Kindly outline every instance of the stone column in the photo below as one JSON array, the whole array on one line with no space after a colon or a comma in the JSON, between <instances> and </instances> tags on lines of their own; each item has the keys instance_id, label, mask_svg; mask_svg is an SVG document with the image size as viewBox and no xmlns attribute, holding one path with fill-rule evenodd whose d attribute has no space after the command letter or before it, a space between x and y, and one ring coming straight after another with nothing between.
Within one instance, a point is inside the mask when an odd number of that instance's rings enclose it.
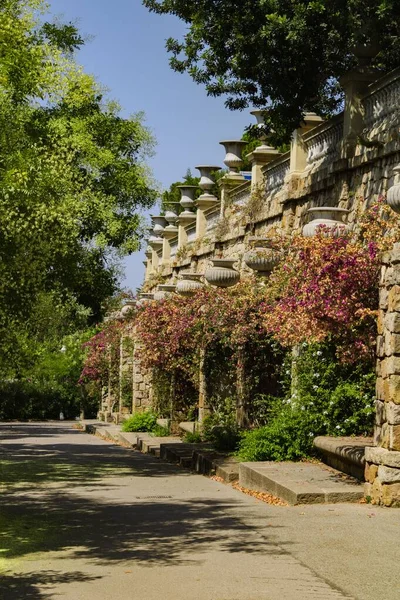
<instances>
[{"instance_id":1,"label":"stone column","mask_svg":"<svg viewBox=\"0 0 400 600\"><path fill-rule=\"evenodd\" d=\"M374 432L374 441L375 447L366 448L365 489L365 494L373 503L388 506L400 506L400 243L396 243L391 252L384 254L381 272L378 322L377 355L376 408L376 420Z\"/></svg>"},{"instance_id":2,"label":"stone column","mask_svg":"<svg viewBox=\"0 0 400 600\"><path fill-rule=\"evenodd\" d=\"M199 187L203 192L196 201L197 210L196 217L196 237L200 238L205 235L207 227L207 222L206 215L207 211L217 206L219 202L218 198L211 193L216 184L214 176L215 172L220 170L220 166L204 165L200 165L195 168L200 171L201 179L200 177Z\"/></svg>"},{"instance_id":3,"label":"stone column","mask_svg":"<svg viewBox=\"0 0 400 600\"><path fill-rule=\"evenodd\" d=\"M231 190L245 181L244 177L240 172L240 168L243 164L242 153L247 142L240 140L230 140L226 141L221 141L220 144L224 146L226 153L224 163L229 169L229 173L227 174L219 180L218 184L220 188L221 210L221 217L223 217L225 212L225 208L229 202L229 195Z\"/></svg>"},{"instance_id":4,"label":"stone column","mask_svg":"<svg viewBox=\"0 0 400 600\"><path fill-rule=\"evenodd\" d=\"M140 354L142 345L141 347L140 341L136 338L134 338L132 375L133 398L132 399L132 413L139 412L151 407L152 401L152 391L151 387L152 383L152 375L150 370L143 367Z\"/></svg>"},{"instance_id":5,"label":"stone column","mask_svg":"<svg viewBox=\"0 0 400 600\"><path fill-rule=\"evenodd\" d=\"M305 114L303 122L300 124L299 128L295 130L292 136L290 155L290 174L302 173L305 170L307 162L307 150L303 135L321 123L324 120L316 114L311 112Z\"/></svg>"},{"instance_id":6,"label":"stone column","mask_svg":"<svg viewBox=\"0 0 400 600\"><path fill-rule=\"evenodd\" d=\"M364 128L364 110L362 98L367 91L369 85L377 79L379 75L376 71L369 66L373 57L378 53L379 47L372 44L357 44L353 51L358 61L358 66L354 69L340 78L340 82L345 94L344 123L343 131L342 158L346 158L354 156L358 138L362 133Z\"/></svg>"},{"instance_id":7,"label":"stone column","mask_svg":"<svg viewBox=\"0 0 400 600\"><path fill-rule=\"evenodd\" d=\"M196 215L193 211L195 193L197 189L197 186L178 186L181 193L181 199L180 203L184 210L179 216L177 221L178 223L178 249L185 245L186 245L188 240L186 228L196 220Z\"/></svg>"},{"instance_id":8,"label":"stone column","mask_svg":"<svg viewBox=\"0 0 400 600\"><path fill-rule=\"evenodd\" d=\"M276 159L282 154L276 150L276 149L266 144L266 135L262 134L259 138L262 144L245 157L252 163L252 189L254 191L264 184L264 179L262 171L262 167ZM258 109L251 111L250 114L256 117L257 123L257 127L261 129L265 126L265 116L268 110L269 109Z\"/></svg>"},{"instance_id":9,"label":"stone column","mask_svg":"<svg viewBox=\"0 0 400 600\"><path fill-rule=\"evenodd\" d=\"M251 162L252 166L252 178L251 182L252 192L264 185L264 178L262 168L263 167L270 162L277 159L281 154L275 148L268 146L264 145L257 148L252 152L245 157Z\"/></svg>"},{"instance_id":10,"label":"stone column","mask_svg":"<svg viewBox=\"0 0 400 600\"><path fill-rule=\"evenodd\" d=\"M199 373L199 410L198 419L199 423L203 423L205 418L210 414L210 410L208 405L207 388L206 374L205 369L205 365L206 349L202 348L198 351L200 352Z\"/></svg>"},{"instance_id":11,"label":"stone column","mask_svg":"<svg viewBox=\"0 0 400 600\"><path fill-rule=\"evenodd\" d=\"M175 211L170 209L165 214L165 218L168 224L164 229L162 236L163 238L163 243L162 264L167 266L170 264L171 254L171 247L170 240L176 238L178 235L178 227L176 227L176 223L178 219L178 217ZM179 204L177 203L170 203L173 204Z\"/></svg>"}]
</instances>

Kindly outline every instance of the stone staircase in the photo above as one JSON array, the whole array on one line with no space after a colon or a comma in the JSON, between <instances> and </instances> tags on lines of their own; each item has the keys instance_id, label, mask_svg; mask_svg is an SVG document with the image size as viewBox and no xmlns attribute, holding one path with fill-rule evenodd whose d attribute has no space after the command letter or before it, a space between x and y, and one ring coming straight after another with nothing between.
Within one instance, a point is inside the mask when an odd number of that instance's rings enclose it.
<instances>
[{"instance_id":1,"label":"stone staircase","mask_svg":"<svg viewBox=\"0 0 400 600\"><path fill-rule=\"evenodd\" d=\"M240 463L234 457L215 451L209 443L190 444L184 442L178 437L156 437L146 432L123 433L119 426L103 423L81 423L86 432L95 434L104 439L161 459L200 474L217 476L227 483L238 481L240 487L259 492L265 492L282 499L292 505L300 504L321 503L358 502L364 497L363 473L365 460L364 455L366 446L372 445L372 440L368 438L340 438L320 437L315 439L315 446L321 454L325 464L314 462L254 462Z\"/></svg>"}]
</instances>

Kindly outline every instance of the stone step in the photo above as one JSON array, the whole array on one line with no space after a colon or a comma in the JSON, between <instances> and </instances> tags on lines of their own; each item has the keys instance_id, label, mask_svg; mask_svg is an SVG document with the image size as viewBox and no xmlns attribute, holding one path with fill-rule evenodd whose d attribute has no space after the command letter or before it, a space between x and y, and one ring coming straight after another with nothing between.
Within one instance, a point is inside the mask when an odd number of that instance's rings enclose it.
<instances>
[{"instance_id":1,"label":"stone step","mask_svg":"<svg viewBox=\"0 0 400 600\"><path fill-rule=\"evenodd\" d=\"M239 462L234 458L212 450L201 449L193 452L192 463L192 469L196 472L205 475L215 475L222 478L225 482L237 481L239 477Z\"/></svg>"},{"instance_id":2,"label":"stone step","mask_svg":"<svg viewBox=\"0 0 400 600\"><path fill-rule=\"evenodd\" d=\"M313 445L318 451L323 462L334 468L358 479L364 482L365 456L365 448L373 445L373 439L369 437L345 437L319 436L314 439Z\"/></svg>"},{"instance_id":3,"label":"stone step","mask_svg":"<svg viewBox=\"0 0 400 600\"><path fill-rule=\"evenodd\" d=\"M321 464L308 463L302 462L297 463L289 462L248 462L239 464L239 486L256 491L269 493L284 500L292 505L302 504L321 503L356 502L363 498L364 492L364 485L357 480L340 472Z\"/></svg>"}]
</instances>

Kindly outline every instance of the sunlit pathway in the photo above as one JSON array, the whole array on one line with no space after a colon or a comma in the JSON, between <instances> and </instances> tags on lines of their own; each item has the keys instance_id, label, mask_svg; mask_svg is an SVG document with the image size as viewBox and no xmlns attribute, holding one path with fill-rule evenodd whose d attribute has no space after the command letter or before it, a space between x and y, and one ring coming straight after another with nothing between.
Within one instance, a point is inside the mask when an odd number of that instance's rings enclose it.
<instances>
[{"instance_id":1,"label":"sunlit pathway","mask_svg":"<svg viewBox=\"0 0 400 600\"><path fill-rule=\"evenodd\" d=\"M266 505L212 480L185 472L151 457L117 447L75 430L68 424L0 425L0 480L3 485L0 497L0 600L66 599L71 600L105 600L142 598L148 600L322 600L349 598L376 599L373 574L361 554L370 555L367 542L384 527L389 537L387 543L397 545L399 532L391 512L360 505L336 507L278 507ZM389 585L385 600L396 599ZM378 556L370 563L377 566Z\"/></svg>"}]
</instances>

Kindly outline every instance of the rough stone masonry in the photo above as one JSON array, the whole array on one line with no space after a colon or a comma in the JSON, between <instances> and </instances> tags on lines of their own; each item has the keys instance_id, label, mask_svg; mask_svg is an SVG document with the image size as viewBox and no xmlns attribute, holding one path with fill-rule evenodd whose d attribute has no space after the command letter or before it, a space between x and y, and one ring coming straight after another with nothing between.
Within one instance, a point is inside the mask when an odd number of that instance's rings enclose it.
<instances>
[{"instance_id":1,"label":"rough stone masonry","mask_svg":"<svg viewBox=\"0 0 400 600\"><path fill-rule=\"evenodd\" d=\"M395 243L391 252L386 253L383 257L380 284L377 349L376 417L374 437L375 447L366 448L366 462L365 475L366 483L365 496L371 498L372 503L387 506L400 506L400 243Z\"/></svg>"}]
</instances>

